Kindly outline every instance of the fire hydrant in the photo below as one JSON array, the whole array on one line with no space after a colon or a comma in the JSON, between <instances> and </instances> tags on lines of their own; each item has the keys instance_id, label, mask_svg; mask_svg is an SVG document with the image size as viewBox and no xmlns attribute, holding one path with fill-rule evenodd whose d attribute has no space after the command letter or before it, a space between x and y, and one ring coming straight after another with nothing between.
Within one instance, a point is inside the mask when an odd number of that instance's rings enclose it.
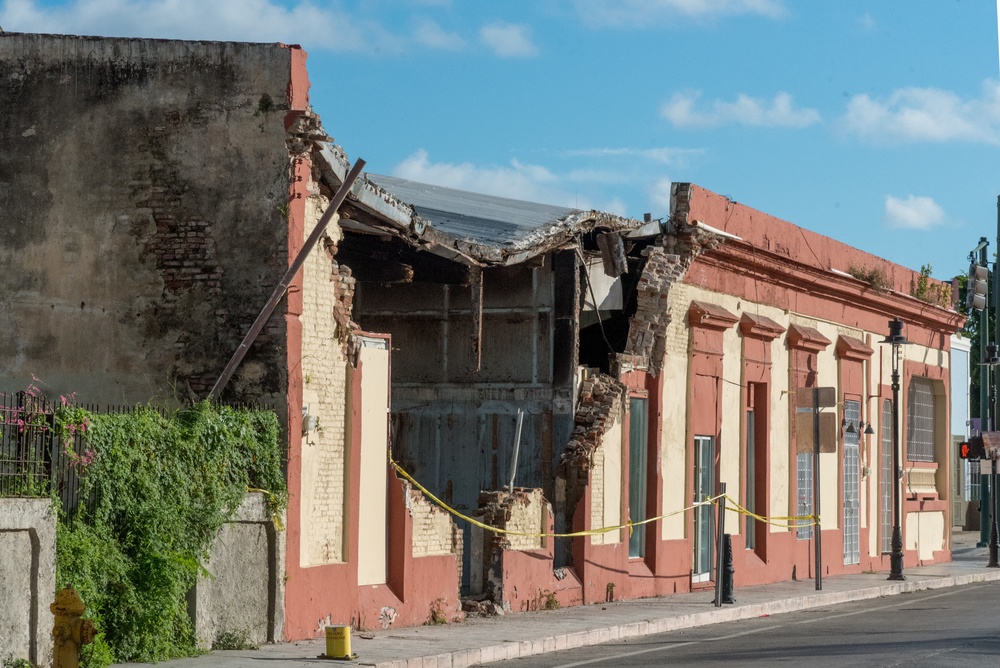
<instances>
[{"instance_id":1,"label":"fire hydrant","mask_svg":"<svg viewBox=\"0 0 1000 668\"><path fill-rule=\"evenodd\" d=\"M95 630L92 620L80 618L85 610L85 606L76 591L70 587L66 587L57 593L55 600L49 607L55 618L53 633L54 646L53 659L53 668L79 668L79 653L82 646L94 642Z\"/></svg>"}]
</instances>

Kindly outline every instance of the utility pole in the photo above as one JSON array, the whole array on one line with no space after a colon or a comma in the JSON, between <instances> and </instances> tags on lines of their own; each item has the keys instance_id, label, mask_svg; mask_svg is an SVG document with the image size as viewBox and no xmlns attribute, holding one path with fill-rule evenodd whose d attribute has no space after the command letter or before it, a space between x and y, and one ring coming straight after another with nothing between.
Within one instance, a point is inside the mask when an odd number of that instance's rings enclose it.
<instances>
[{"instance_id":1,"label":"utility pole","mask_svg":"<svg viewBox=\"0 0 1000 668\"><path fill-rule=\"evenodd\" d=\"M989 476L980 474L980 539L976 547L987 547L989 543L991 523L991 496L993 492L990 486ZM980 433L990 430L989 419L989 370L980 366L979 395ZM979 310L979 362L987 360L987 344L989 340L989 316L988 299ZM988 239L982 236L977 246L970 254L970 261L982 267L988 267ZM975 276L970 274L970 284L966 290L974 291ZM994 279L998 273L994 270ZM970 300L970 307L975 308Z\"/></svg>"}]
</instances>

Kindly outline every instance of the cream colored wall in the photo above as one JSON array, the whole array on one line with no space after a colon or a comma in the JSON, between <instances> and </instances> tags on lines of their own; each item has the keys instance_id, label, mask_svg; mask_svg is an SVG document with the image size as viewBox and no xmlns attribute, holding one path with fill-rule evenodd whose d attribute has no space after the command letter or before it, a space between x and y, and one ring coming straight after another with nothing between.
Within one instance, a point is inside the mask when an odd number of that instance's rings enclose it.
<instances>
[{"instance_id":1,"label":"cream colored wall","mask_svg":"<svg viewBox=\"0 0 1000 668\"><path fill-rule=\"evenodd\" d=\"M690 381L688 374L689 367L688 354L690 334L687 325L687 309L691 299L690 295L693 288L685 284L676 283L671 287L670 311L671 319L666 332L666 354L662 370L663 378L661 405L662 418L661 429L662 454L661 459L661 474L663 481L663 505L659 514L668 514L692 505L687 493L687 481L689 477L687 452L688 430L687 400ZM661 539L666 540L684 539L687 535L691 516L689 512L668 517L661 522Z\"/></svg>"},{"instance_id":2,"label":"cream colored wall","mask_svg":"<svg viewBox=\"0 0 1000 668\"><path fill-rule=\"evenodd\" d=\"M945 515L942 511L929 512L907 513L905 517L904 538L905 550L916 550L920 560L932 560L936 551L940 551L946 549L946 536Z\"/></svg>"},{"instance_id":3,"label":"cream colored wall","mask_svg":"<svg viewBox=\"0 0 1000 668\"><path fill-rule=\"evenodd\" d=\"M389 420L389 350L363 346L359 349L358 360L361 375L361 420L360 485L365 497L359 508L358 550L358 585L384 584L386 579L387 539L387 459Z\"/></svg>"},{"instance_id":4,"label":"cream colored wall","mask_svg":"<svg viewBox=\"0 0 1000 668\"><path fill-rule=\"evenodd\" d=\"M346 558L346 492L347 484L345 416L347 373L347 364L339 343L332 338L335 327L333 316L334 299L330 260L320 246L307 258L303 267L302 359L303 403L311 415L318 417L318 428L303 436L301 463L301 518L300 563L303 567L344 562ZM305 235L310 233L321 215L326 202L318 196L310 197L306 208ZM327 233L336 240L340 235L339 227L332 225Z\"/></svg>"},{"instance_id":5,"label":"cream colored wall","mask_svg":"<svg viewBox=\"0 0 1000 668\"><path fill-rule=\"evenodd\" d=\"M622 440L623 436L622 421L620 417L612 427L604 433L601 444L594 454L594 463L591 473L591 506L592 512L591 527L595 529L621 525L622 521ZM591 536L592 545L615 544L621 542L621 530L615 530Z\"/></svg>"}]
</instances>

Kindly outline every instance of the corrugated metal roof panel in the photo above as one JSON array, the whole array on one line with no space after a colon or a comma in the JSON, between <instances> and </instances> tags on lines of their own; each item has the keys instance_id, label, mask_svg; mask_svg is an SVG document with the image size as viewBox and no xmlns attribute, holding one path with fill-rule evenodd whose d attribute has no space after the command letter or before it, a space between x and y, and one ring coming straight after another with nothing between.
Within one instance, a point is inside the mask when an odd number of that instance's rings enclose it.
<instances>
[{"instance_id":1,"label":"corrugated metal roof panel","mask_svg":"<svg viewBox=\"0 0 1000 668\"><path fill-rule=\"evenodd\" d=\"M426 223L442 233L484 244L504 246L516 246L536 232L558 224L584 212L574 209L469 192L382 175L368 174L369 180L386 190L398 199L412 206L416 214Z\"/></svg>"}]
</instances>

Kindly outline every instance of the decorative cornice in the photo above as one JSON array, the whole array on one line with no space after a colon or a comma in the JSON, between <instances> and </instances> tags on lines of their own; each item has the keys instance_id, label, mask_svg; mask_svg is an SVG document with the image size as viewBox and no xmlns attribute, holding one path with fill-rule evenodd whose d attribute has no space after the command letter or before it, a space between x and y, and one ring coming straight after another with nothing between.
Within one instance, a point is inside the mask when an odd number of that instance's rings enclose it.
<instances>
[{"instance_id":1,"label":"decorative cornice","mask_svg":"<svg viewBox=\"0 0 1000 668\"><path fill-rule=\"evenodd\" d=\"M692 301L689 308L688 317L690 326L721 331L728 329L739 322L739 318L721 306L705 302Z\"/></svg>"},{"instance_id":2,"label":"decorative cornice","mask_svg":"<svg viewBox=\"0 0 1000 668\"><path fill-rule=\"evenodd\" d=\"M840 335L835 348L837 355L842 359L862 362L868 360L875 351L861 340L854 337L844 335Z\"/></svg>"},{"instance_id":3,"label":"decorative cornice","mask_svg":"<svg viewBox=\"0 0 1000 668\"><path fill-rule=\"evenodd\" d=\"M772 341L787 330L775 321L767 317L748 313L744 313L739 323L739 327L740 331L744 337L759 339L766 342Z\"/></svg>"},{"instance_id":4,"label":"decorative cornice","mask_svg":"<svg viewBox=\"0 0 1000 668\"><path fill-rule=\"evenodd\" d=\"M864 281L829 270L823 270L768 251L757 248L742 240L727 240L723 243L696 258L695 263L752 276L755 280L800 292L805 289L816 297L873 313L886 318L899 317L908 323L924 327L932 331L951 333L959 330L965 320L959 313L938 307L902 293L893 291L878 292Z\"/></svg>"},{"instance_id":5,"label":"decorative cornice","mask_svg":"<svg viewBox=\"0 0 1000 668\"><path fill-rule=\"evenodd\" d=\"M807 351L808 352L818 352L827 348L832 342L828 339L816 329L811 327L793 324L789 327L786 339L789 348Z\"/></svg>"}]
</instances>

